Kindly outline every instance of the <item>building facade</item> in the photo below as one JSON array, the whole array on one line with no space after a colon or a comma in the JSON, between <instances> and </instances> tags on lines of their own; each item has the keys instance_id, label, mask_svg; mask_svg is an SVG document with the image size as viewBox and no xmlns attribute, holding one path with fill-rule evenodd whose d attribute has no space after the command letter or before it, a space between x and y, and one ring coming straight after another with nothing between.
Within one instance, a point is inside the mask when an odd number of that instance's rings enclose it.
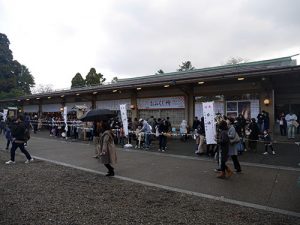
<instances>
[{"instance_id":1,"label":"building facade","mask_svg":"<svg viewBox=\"0 0 300 225\"><path fill-rule=\"evenodd\" d=\"M278 114L282 112L287 113L291 111L299 115L300 110L300 68L291 57L274 59L240 64L199 69L187 71L146 76L120 80L114 84L86 87L26 96L15 99L0 100L1 107L4 108L10 105L18 106L21 112L41 114L59 113L63 107L67 106L70 112L75 105L85 105L89 108L104 108L114 110L119 110L119 104L126 104L129 118L148 118L153 115L156 119L169 117L173 126L178 126L184 118L191 125L195 116L203 116L202 107L202 102L215 101L215 111L229 116L236 116L241 113L247 118L256 118L258 113L263 110L269 113L272 129Z\"/></svg>"}]
</instances>

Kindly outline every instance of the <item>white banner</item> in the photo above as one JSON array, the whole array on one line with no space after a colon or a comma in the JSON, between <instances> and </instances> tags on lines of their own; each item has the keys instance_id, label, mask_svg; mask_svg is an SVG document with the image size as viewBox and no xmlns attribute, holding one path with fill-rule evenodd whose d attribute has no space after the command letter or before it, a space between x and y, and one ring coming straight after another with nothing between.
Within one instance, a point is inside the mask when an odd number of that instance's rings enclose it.
<instances>
[{"instance_id":1,"label":"white banner","mask_svg":"<svg viewBox=\"0 0 300 225\"><path fill-rule=\"evenodd\" d=\"M176 97L169 97L151 98L143 98L137 99L137 103L138 109L176 109L185 108L185 103L184 96L178 96Z\"/></svg>"},{"instance_id":2,"label":"white banner","mask_svg":"<svg viewBox=\"0 0 300 225\"><path fill-rule=\"evenodd\" d=\"M3 109L3 120L6 121L8 112L8 109Z\"/></svg>"},{"instance_id":3,"label":"white banner","mask_svg":"<svg viewBox=\"0 0 300 225\"><path fill-rule=\"evenodd\" d=\"M67 116L68 110L67 112L68 107L66 105L64 108L63 115L65 126L65 131L67 132L68 131L67 120Z\"/></svg>"},{"instance_id":4,"label":"white banner","mask_svg":"<svg viewBox=\"0 0 300 225\"><path fill-rule=\"evenodd\" d=\"M120 107L121 117L124 131L126 136L128 136L129 133L128 128L128 122L127 113L126 104L121 104Z\"/></svg>"},{"instance_id":5,"label":"white banner","mask_svg":"<svg viewBox=\"0 0 300 225\"><path fill-rule=\"evenodd\" d=\"M205 129L206 139L206 143L209 144L216 144L215 135L216 137L216 125L214 120L215 116L214 109L214 102L204 102L203 105L203 110Z\"/></svg>"}]
</instances>

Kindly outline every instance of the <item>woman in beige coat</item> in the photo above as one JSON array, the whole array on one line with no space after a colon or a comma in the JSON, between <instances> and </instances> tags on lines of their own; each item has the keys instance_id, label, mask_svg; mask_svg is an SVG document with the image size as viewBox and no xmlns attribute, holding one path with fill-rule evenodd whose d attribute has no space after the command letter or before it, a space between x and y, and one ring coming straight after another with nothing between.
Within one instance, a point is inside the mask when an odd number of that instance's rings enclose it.
<instances>
[{"instance_id":1,"label":"woman in beige coat","mask_svg":"<svg viewBox=\"0 0 300 225\"><path fill-rule=\"evenodd\" d=\"M111 165L111 164L115 164L117 161L116 149L115 147L114 140L114 136L112 132L108 123L107 122L103 122L103 129L105 130L102 135L100 139L100 149L99 147L100 153L100 157L101 163L103 163L108 170L108 174L107 172L106 176L114 176L114 169Z\"/></svg>"}]
</instances>

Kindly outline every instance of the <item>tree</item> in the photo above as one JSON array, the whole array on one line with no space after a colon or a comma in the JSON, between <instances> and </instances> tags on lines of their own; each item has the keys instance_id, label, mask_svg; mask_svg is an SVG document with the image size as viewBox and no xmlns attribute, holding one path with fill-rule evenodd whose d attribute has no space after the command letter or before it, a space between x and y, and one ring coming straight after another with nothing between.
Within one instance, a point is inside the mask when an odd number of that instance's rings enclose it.
<instances>
[{"instance_id":1,"label":"tree","mask_svg":"<svg viewBox=\"0 0 300 225\"><path fill-rule=\"evenodd\" d=\"M158 74L164 74L164 71L161 69L160 69L156 72L156 76Z\"/></svg>"},{"instance_id":2,"label":"tree","mask_svg":"<svg viewBox=\"0 0 300 225\"><path fill-rule=\"evenodd\" d=\"M111 83L117 83L118 81L118 77L113 77L113 80L112 78Z\"/></svg>"},{"instance_id":3,"label":"tree","mask_svg":"<svg viewBox=\"0 0 300 225\"><path fill-rule=\"evenodd\" d=\"M192 65L190 61L186 61L181 63L183 64L178 66L181 67L176 71L185 71L194 70L195 69Z\"/></svg>"},{"instance_id":4,"label":"tree","mask_svg":"<svg viewBox=\"0 0 300 225\"><path fill-rule=\"evenodd\" d=\"M95 69L96 68L91 68L89 72L86 76L86 77L85 81L87 85L102 85L105 80L106 80L101 73L97 73Z\"/></svg>"},{"instance_id":5,"label":"tree","mask_svg":"<svg viewBox=\"0 0 300 225\"><path fill-rule=\"evenodd\" d=\"M85 86L85 81L80 73L76 73L76 74L72 79L71 84L71 88L81 87Z\"/></svg>"},{"instance_id":6,"label":"tree","mask_svg":"<svg viewBox=\"0 0 300 225\"><path fill-rule=\"evenodd\" d=\"M21 64L17 60L13 60L13 56L12 52L9 48L10 42L5 34L0 33L0 98L11 97L17 97L26 94L31 94L31 88L35 85L34 78L29 71L27 67Z\"/></svg>"},{"instance_id":7,"label":"tree","mask_svg":"<svg viewBox=\"0 0 300 225\"><path fill-rule=\"evenodd\" d=\"M224 65L234 65L247 62L248 60L241 57L232 57L228 60L227 61Z\"/></svg>"}]
</instances>

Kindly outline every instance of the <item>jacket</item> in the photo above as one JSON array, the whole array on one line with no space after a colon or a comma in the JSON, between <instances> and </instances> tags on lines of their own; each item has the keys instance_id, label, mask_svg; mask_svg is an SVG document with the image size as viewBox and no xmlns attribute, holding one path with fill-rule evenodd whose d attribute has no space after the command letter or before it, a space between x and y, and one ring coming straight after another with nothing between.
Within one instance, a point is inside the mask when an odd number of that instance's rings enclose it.
<instances>
[{"instance_id":1,"label":"jacket","mask_svg":"<svg viewBox=\"0 0 300 225\"><path fill-rule=\"evenodd\" d=\"M116 147L115 147L113 134L112 133L110 130L106 130L102 135L100 139L100 144L99 142L100 148L100 159L103 164L113 164L117 163Z\"/></svg>"}]
</instances>

